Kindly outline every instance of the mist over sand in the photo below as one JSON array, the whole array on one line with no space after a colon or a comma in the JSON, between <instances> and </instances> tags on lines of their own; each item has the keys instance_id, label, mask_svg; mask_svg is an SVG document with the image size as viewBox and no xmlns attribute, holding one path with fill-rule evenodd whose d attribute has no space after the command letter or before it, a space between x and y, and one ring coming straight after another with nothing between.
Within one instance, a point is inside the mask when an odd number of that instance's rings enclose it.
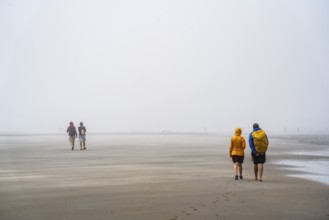
<instances>
[{"instance_id":1,"label":"mist over sand","mask_svg":"<svg viewBox=\"0 0 329 220\"><path fill-rule=\"evenodd\" d=\"M114 0L76 1L49 1L37 0L21 1L1 0L0 8L0 219L21 220L51 220L112 219L119 220L246 219L328 219L328 171L319 167L328 165L329 95L329 18L327 1L243 1L151 1ZM266 131L270 139L270 145L263 183L253 181L253 165L247 148L244 168L245 180L233 181L232 163L228 155L229 139L236 127L242 128L245 138L251 132L255 121ZM66 129L71 121L77 126L82 121L87 128L87 151L70 150Z\"/></svg>"},{"instance_id":2,"label":"mist over sand","mask_svg":"<svg viewBox=\"0 0 329 220\"><path fill-rule=\"evenodd\" d=\"M303 174L303 170L283 169L294 165L276 163L285 160L299 160L316 162L315 157L288 153L292 151L328 150L328 145L302 144L295 139L271 138L263 182L253 182L253 165L247 148L244 166L244 180L234 180L232 162L228 155L229 135L199 134L155 134L151 135L133 134L114 134L112 135L87 135L87 151L80 151L78 146L71 152L67 136L0 136L0 143L0 204L0 218L5 219L74 219L162 219L167 220L190 219L257 219L265 216L269 219L327 219L329 207L328 185L301 178L291 177L291 174Z\"/></svg>"}]
</instances>

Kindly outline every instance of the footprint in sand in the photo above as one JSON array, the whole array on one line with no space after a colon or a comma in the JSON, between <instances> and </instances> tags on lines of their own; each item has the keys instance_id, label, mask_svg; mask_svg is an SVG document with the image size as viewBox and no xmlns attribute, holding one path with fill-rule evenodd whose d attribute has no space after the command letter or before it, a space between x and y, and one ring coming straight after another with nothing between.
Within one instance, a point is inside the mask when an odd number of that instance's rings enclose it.
<instances>
[{"instance_id":1,"label":"footprint in sand","mask_svg":"<svg viewBox=\"0 0 329 220\"><path fill-rule=\"evenodd\" d=\"M215 198L217 199L213 201L214 204L219 203L219 198Z\"/></svg>"},{"instance_id":2,"label":"footprint in sand","mask_svg":"<svg viewBox=\"0 0 329 220\"><path fill-rule=\"evenodd\" d=\"M223 216L220 214L216 214L215 216L220 219L223 219Z\"/></svg>"},{"instance_id":3,"label":"footprint in sand","mask_svg":"<svg viewBox=\"0 0 329 220\"><path fill-rule=\"evenodd\" d=\"M185 211L185 210L181 211L186 215L191 215L191 214Z\"/></svg>"}]
</instances>

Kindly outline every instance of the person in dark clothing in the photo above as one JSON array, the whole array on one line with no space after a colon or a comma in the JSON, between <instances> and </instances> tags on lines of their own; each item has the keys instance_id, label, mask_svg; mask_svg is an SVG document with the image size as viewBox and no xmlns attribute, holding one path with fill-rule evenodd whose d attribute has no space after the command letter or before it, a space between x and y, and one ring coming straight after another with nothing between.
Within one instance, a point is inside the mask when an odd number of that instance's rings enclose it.
<instances>
[{"instance_id":1,"label":"person in dark clothing","mask_svg":"<svg viewBox=\"0 0 329 220\"><path fill-rule=\"evenodd\" d=\"M73 123L74 122L70 122L69 128L68 126L66 133L67 132L69 136L69 141L71 145L72 150L74 150L75 140L75 139L77 136L77 132L75 127Z\"/></svg>"},{"instance_id":2,"label":"person in dark clothing","mask_svg":"<svg viewBox=\"0 0 329 220\"><path fill-rule=\"evenodd\" d=\"M264 130L263 130L259 127L258 123L254 123L253 126L253 132L250 133L249 138L249 143L251 151L252 151L251 154L254 165L254 170L255 180L263 181L262 179L264 167L264 163L266 162L266 150L267 152L269 142L266 134Z\"/></svg>"}]
</instances>

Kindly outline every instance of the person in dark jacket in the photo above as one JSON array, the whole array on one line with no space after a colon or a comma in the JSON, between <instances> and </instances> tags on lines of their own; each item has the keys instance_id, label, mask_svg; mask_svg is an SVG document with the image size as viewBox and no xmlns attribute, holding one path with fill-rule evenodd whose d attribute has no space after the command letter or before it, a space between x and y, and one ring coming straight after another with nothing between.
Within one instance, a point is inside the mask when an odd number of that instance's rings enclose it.
<instances>
[{"instance_id":1,"label":"person in dark jacket","mask_svg":"<svg viewBox=\"0 0 329 220\"><path fill-rule=\"evenodd\" d=\"M249 138L249 144L250 146L252 159L254 164L254 168L255 180L263 181L262 179L264 168L264 164L266 161L266 153L268 146L268 139L266 133L259 127L258 123L254 123L253 126L253 132L250 133Z\"/></svg>"},{"instance_id":2,"label":"person in dark jacket","mask_svg":"<svg viewBox=\"0 0 329 220\"><path fill-rule=\"evenodd\" d=\"M74 122L70 122L69 128L68 126L66 133L67 132L69 136L69 141L71 145L72 150L74 150L75 140L75 139L77 136L77 132L75 127L73 123Z\"/></svg>"}]
</instances>

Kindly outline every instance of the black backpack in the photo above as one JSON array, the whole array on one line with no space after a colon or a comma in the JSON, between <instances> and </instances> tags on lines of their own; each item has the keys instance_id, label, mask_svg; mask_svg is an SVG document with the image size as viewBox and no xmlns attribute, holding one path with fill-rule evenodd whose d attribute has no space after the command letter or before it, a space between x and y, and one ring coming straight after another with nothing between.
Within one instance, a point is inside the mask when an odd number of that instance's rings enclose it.
<instances>
[{"instance_id":1,"label":"black backpack","mask_svg":"<svg viewBox=\"0 0 329 220\"><path fill-rule=\"evenodd\" d=\"M70 128L69 126L69 136L75 136L76 134L75 127L71 126Z\"/></svg>"}]
</instances>

